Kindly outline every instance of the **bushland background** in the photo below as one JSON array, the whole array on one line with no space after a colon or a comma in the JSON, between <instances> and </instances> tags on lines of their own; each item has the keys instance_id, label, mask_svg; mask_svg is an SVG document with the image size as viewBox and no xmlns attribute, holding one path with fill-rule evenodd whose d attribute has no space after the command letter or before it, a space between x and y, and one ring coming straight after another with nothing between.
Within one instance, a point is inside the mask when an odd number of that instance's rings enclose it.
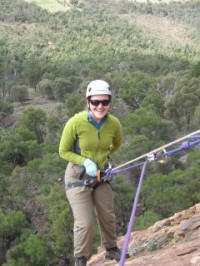
<instances>
[{"instance_id":1,"label":"bushland background","mask_svg":"<svg viewBox=\"0 0 200 266\"><path fill-rule=\"evenodd\" d=\"M0 222L0 264L5 266L60 265L73 265L73 224L71 211L65 196L63 179L66 162L59 158L58 151L59 140L63 128L70 116L85 108L85 89L88 82L95 78L102 78L110 83L114 93L111 112L119 118L123 126L124 142L119 151L113 156L112 161L116 166L199 129L200 117L200 1L133 1L119 0L83 1L75 0L65 1L41 0L33 1L11 0L0 0ZM149 166L142 189L134 228L140 230L145 229L156 221L170 216L177 212L192 206L200 201L200 177L199 150L197 147L170 158L163 164L154 163ZM140 173L140 168L118 176L113 183L116 197L117 235L125 235ZM100 244L98 226L94 223L94 253Z\"/></svg>"}]
</instances>

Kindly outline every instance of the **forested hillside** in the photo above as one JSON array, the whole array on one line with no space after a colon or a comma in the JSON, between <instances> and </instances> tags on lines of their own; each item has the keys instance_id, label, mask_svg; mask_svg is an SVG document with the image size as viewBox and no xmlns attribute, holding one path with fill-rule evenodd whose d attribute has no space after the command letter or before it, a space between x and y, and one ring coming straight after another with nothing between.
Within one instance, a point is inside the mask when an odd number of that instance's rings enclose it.
<instances>
[{"instance_id":1,"label":"forested hillside","mask_svg":"<svg viewBox=\"0 0 200 266\"><path fill-rule=\"evenodd\" d=\"M68 118L85 107L85 88L89 81L96 78L104 79L111 84L114 94L111 112L118 116L123 126L124 142L120 150L112 159L114 165L119 165L184 135L199 129L200 117L200 1L129 1L123 0L55 1L59 6L58 10L53 6L48 10L28 1L18 0L0 0L0 222L0 264L6 266L20 266L73 265L73 251L72 234L73 224L71 212L66 199L63 180L64 171L67 163L58 157L58 148L60 135ZM150 166L142 189L136 223L136 229L144 229L156 221L170 216L179 211L192 206L200 201L200 179L199 148L193 148L180 160L185 153L172 157L164 164L155 163ZM125 234L139 176L139 169L118 176L112 184L116 193L116 207L118 236ZM95 241L94 252L100 243L97 226L95 225Z\"/></svg>"}]
</instances>

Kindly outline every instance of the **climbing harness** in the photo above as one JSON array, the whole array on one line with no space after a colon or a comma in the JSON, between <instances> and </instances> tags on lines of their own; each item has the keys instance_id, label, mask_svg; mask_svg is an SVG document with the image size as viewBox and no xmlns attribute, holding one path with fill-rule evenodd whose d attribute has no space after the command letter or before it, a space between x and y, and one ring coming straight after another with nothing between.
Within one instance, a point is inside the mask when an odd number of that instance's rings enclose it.
<instances>
[{"instance_id":1,"label":"climbing harness","mask_svg":"<svg viewBox=\"0 0 200 266\"><path fill-rule=\"evenodd\" d=\"M77 187L84 186L92 188L96 188L100 183L107 183L110 181L105 179L107 178L104 178L107 172L107 170L106 170L102 172L99 169L97 172L97 176L90 179L82 180L85 174L85 168L79 177L80 181L74 182L70 182L66 183L65 188L65 189L69 189Z\"/></svg>"},{"instance_id":2,"label":"climbing harness","mask_svg":"<svg viewBox=\"0 0 200 266\"><path fill-rule=\"evenodd\" d=\"M79 177L79 180L81 181L74 182L70 182L66 183L65 188L65 189L69 189L82 186L86 186L91 188L95 188L101 183L107 183L111 180L107 178L106 177L108 173L108 172L112 170L112 166L110 162L104 166L104 170L102 171L98 170L97 172L97 176L95 177L89 178L91 179L82 180L84 177L86 173L85 167Z\"/></svg>"},{"instance_id":3,"label":"climbing harness","mask_svg":"<svg viewBox=\"0 0 200 266\"><path fill-rule=\"evenodd\" d=\"M97 186L98 182L97 183L96 179L92 180L88 180L73 182L72 183L70 182L66 183L65 188L65 189L69 189L77 187L84 186L94 188Z\"/></svg>"}]
</instances>

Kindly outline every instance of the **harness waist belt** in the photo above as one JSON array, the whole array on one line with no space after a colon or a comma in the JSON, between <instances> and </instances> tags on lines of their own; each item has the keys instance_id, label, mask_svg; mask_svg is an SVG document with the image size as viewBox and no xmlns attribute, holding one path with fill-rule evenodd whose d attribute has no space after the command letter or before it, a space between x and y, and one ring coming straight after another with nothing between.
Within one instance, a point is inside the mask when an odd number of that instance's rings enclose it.
<instances>
[{"instance_id":1,"label":"harness waist belt","mask_svg":"<svg viewBox=\"0 0 200 266\"><path fill-rule=\"evenodd\" d=\"M105 181L101 178L105 175L105 171L102 171L98 170L97 172L97 176L92 179L88 180L88 179L82 181L81 178L82 180L86 172L84 167L82 174L81 172L80 178L79 176L80 181L74 182L69 182L65 185L65 189L69 189L82 186L88 186L92 188L96 188L97 187L99 183L103 182L110 183L107 181Z\"/></svg>"},{"instance_id":2,"label":"harness waist belt","mask_svg":"<svg viewBox=\"0 0 200 266\"><path fill-rule=\"evenodd\" d=\"M100 183L96 180L95 179L93 180L89 180L74 182L70 183L69 181L65 186L65 189L69 189L82 186L88 186L92 188L96 188ZM102 183L111 183L108 181L102 181Z\"/></svg>"},{"instance_id":3,"label":"harness waist belt","mask_svg":"<svg viewBox=\"0 0 200 266\"><path fill-rule=\"evenodd\" d=\"M65 189L69 189L82 186L87 186L92 187L92 188L97 186L98 185L98 181L94 179L95 180L87 180L75 182L70 183L69 181L65 186Z\"/></svg>"}]
</instances>

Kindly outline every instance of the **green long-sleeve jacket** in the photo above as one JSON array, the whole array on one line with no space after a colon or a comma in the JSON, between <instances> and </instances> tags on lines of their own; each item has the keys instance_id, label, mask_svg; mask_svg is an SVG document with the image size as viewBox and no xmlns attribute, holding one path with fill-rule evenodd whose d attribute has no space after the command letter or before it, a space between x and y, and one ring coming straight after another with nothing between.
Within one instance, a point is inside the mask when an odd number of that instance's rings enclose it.
<instances>
[{"instance_id":1,"label":"green long-sleeve jacket","mask_svg":"<svg viewBox=\"0 0 200 266\"><path fill-rule=\"evenodd\" d=\"M86 111L82 111L69 119L64 128L61 138L59 149L59 155L64 159L75 164L82 166L86 158L88 158L95 162L100 170L104 168L103 167L108 161L109 155L119 148L122 143L122 128L120 123L118 119L109 113L105 121L99 129L92 124L89 119Z\"/></svg>"}]
</instances>

